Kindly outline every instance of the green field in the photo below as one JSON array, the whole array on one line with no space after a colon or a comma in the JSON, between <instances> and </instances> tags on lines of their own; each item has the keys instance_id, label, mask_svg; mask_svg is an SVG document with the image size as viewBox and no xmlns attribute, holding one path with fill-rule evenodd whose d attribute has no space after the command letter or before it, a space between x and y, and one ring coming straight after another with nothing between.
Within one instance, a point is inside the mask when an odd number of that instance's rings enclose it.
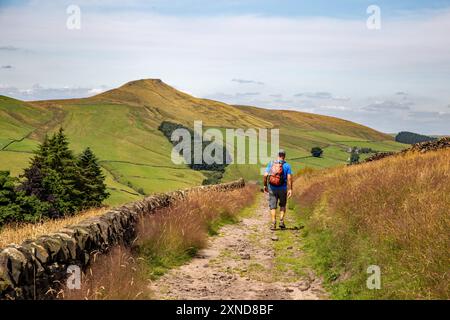
<instances>
[{"instance_id":1,"label":"green field","mask_svg":"<svg viewBox=\"0 0 450 320\"><path fill-rule=\"evenodd\" d=\"M407 146L389 140L383 141L370 141L362 139L358 140L353 137L343 136L331 133L321 132L308 132L299 130L297 131L292 130L291 135L281 135L281 145L287 152L287 160L291 165L294 172L296 172L300 169L309 168L319 169L347 164L349 156L348 149L355 146L360 147L367 147L377 151L399 151L405 149ZM232 165L228 168L224 178L226 181L235 179L241 176L249 180L259 180L261 177L260 172L260 168L264 168L266 164L258 165ZM318 146L322 147L324 151L322 157L318 158L311 156L310 149L314 146ZM359 159L363 160L374 153L368 154L361 154ZM318 140L313 140L311 137L317 134Z\"/></svg>"},{"instance_id":2,"label":"green field","mask_svg":"<svg viewBox=\"0 0 450 320\"><path fill-rule=\"evenodd\" d=\"M303 167L322 168L345 164L348 157L347 149L352 146L367 147L380 151L396 151L406 146L395 142L392 137L355 123L335 118L290 111L273 111L252 107L226 105L220 102L196 98L178 91L158 80L142 80L129 83L119 88L91 98L51 101L24 102L6 97L0 96L0 170L10 170L13 176L19 176L27 165L32 154L47 133L51 133L63 127L71 143L70 147L77 153L90 146L99 159L107 178L108 189L112 196L106 202L112 206L139 199L143 192L147 194L200 185L206 176L201 172L192 170L186 165L174 165L171 160L172 145L158 129L162 121L171 121L192 128L194 120L202 120L205 128L217 128L223 132L228 128L280 128L280 146L288 151L287 157L295 172ZM261 169L267 164L232 164L227 167L223 180L228 181L243 177L248 180L259 180ZM322 158L312 158L309 151L317 145L325 150ZM248 146L245 155L248 160Z\"/></svg>"}]
</instances>

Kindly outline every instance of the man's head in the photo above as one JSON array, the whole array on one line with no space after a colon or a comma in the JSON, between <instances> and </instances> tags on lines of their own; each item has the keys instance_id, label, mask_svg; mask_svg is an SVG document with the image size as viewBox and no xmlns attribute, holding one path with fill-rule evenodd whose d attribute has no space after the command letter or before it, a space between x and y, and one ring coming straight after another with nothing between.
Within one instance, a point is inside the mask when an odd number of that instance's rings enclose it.
<instances>
[{"instance_id":1,"label":"man's head","mask_svg":"<svg viewBox=\"0 0 450 320\"><path fill-rule=\"evenodd\" d=\"M284 149L280 149L278 153L278 158L281 160L285 160L286 154L285 150Z\"/></svg>"}]
</instances>

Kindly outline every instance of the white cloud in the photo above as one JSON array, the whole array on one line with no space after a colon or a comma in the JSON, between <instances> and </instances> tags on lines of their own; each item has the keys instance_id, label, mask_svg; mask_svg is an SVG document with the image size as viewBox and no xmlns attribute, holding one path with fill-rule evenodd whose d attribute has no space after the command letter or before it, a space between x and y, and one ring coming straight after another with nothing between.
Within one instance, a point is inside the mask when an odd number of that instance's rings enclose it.
<instances>
[{"instance_id":1,"label":"white cloud","mask_svg":"<svg viewBox=\"0 0 450 320\"><path fill-rule=\"evenodd\" d=\"M322 105L324 106L319 106L318 109L327 110L338 110L342 111L351 110L351 108L346 106L336 105Z\"/></svg>"},{"instance_id":2,"label":"white cloud","mask_svg":"<svg viewBox=\"0 0 450 320\"><path fill-rule=\"evenodd\" d=\"M264 85L264 83L260 81L251 80L241 79L236 79L236 78L231 80L232 82L236 82L240 84L249 84Z\"/></svg>"},{"instance_id":3,"label":"white cloud","mask_svg":"<svg viewBox=\"0 0 450 320\"><path fill-rule=\"evenodd\" d=\"M88 93L91 94L96 95L94 94L99 94L107 90L105 89L107 88L93 88L89 90Z\"/></svg>"},{"instance_id":4,"label":"white cloud","mask_svg":"<svg viewBox=\"0 0 450 320\"><path fill-rule=\"evenodd\" d=\"M332 94L328 92L308 92L306 93L301 93L295 94L295 97L303 97L315 99L332 99Z\"/></svg>"},{"instance_id":5,"label":"white cloud","mask_svg":"<svg viewBox=\"0 0 450 320\"><path fill-rule=\"evenodd\" d=\"M349 97L339 96L335 96L332 94L328 92L318 91L320 92L308 92L295 94L294 97L308 98L313 99L336 100L334 101L347 101L351 99Z\"/></svg>"},{"instance_id":6,"label":"white cloud","mask_svg":"<svg viewBox=\"0 0 450 320\"><path fill-rule=\"evenodd\" d=\"M6 46L0 46L0 51L16 51L20 50L19 48L12 46L8 45Z\"/></svg>"},{"instance_id":7,"label":"white cloud","mask_svg":"<svg viewBox=\"0 0 450 320\"><path fill-rule=\"evenodd\" d=\"M77 98L81 98L95 95L102 92L106 90L106 87L98 88L93 88L71 87L68 86L59 88L55 88L43 87L37 84L29 88L22 89L15 87L10 86L0 85L0 95L4 95L27 101L38 100L56 99Z\"/></svg>"},{"instance_id":8,"label":"white cloud","mask_svg":"<svg viewBox=\"0 0 450 320\"><path fill-rule=\"evenodd\" d=\"M362 108L367 111L377 111L375 112L383 111L381 112L399 110L403 111L406 110L410 110L413 103L411 102L401 102L391 101L387 100L389 101L376 101Z\"/></svg>"}]
</instances>

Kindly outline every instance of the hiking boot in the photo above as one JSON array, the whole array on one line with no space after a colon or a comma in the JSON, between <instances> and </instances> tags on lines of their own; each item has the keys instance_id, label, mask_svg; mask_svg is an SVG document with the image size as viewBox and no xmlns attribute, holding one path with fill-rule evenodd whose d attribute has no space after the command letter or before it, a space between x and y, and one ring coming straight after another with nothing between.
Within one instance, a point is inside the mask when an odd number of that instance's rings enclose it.
<instances>
[{"instance_id":1,"label":"hiking boot","mask_svg":"<svg viewBox=\"0 0 450 320\"><path fill-rule=\"evenodd\" d=\"M271 225L270 230L274 231L275 229L276 231L276 222L273 222Z\"/></svg>"},{"instance_id":2,"label":"hiking boot","mask_svg":"<svg viewBox=\"0 0 450 320\"><path fill-rule=\"evenodd\" d=\"M285 229L286 227L283 220L281 220L279 224L280 229Z\"/></svg>"}]
</instances>

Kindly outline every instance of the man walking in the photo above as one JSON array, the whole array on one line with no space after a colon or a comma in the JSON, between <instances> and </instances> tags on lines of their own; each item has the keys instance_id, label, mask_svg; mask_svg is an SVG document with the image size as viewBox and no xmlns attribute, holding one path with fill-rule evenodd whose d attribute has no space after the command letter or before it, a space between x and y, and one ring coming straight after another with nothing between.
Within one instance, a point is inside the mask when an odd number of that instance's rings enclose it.
<instances>
[{"instance_id":1,"label":"man walking","mask_svg":"<svg viewBox=\"0 0 450 320\"><path fill-rule=\"evenodd\" d=\"M285 161L286 153L283 149L279 150L279 151L277 160L273 161L268 164L264 174L264 192L269 193L269 205L272 219L271 230L276 230L276 210L279 202L280 210L280 221L279 226L281 229L285 229L284 216L285 218L287 199L292 196L292 187L293 183L291 166Z\"/></svg>"}]
</instances>

